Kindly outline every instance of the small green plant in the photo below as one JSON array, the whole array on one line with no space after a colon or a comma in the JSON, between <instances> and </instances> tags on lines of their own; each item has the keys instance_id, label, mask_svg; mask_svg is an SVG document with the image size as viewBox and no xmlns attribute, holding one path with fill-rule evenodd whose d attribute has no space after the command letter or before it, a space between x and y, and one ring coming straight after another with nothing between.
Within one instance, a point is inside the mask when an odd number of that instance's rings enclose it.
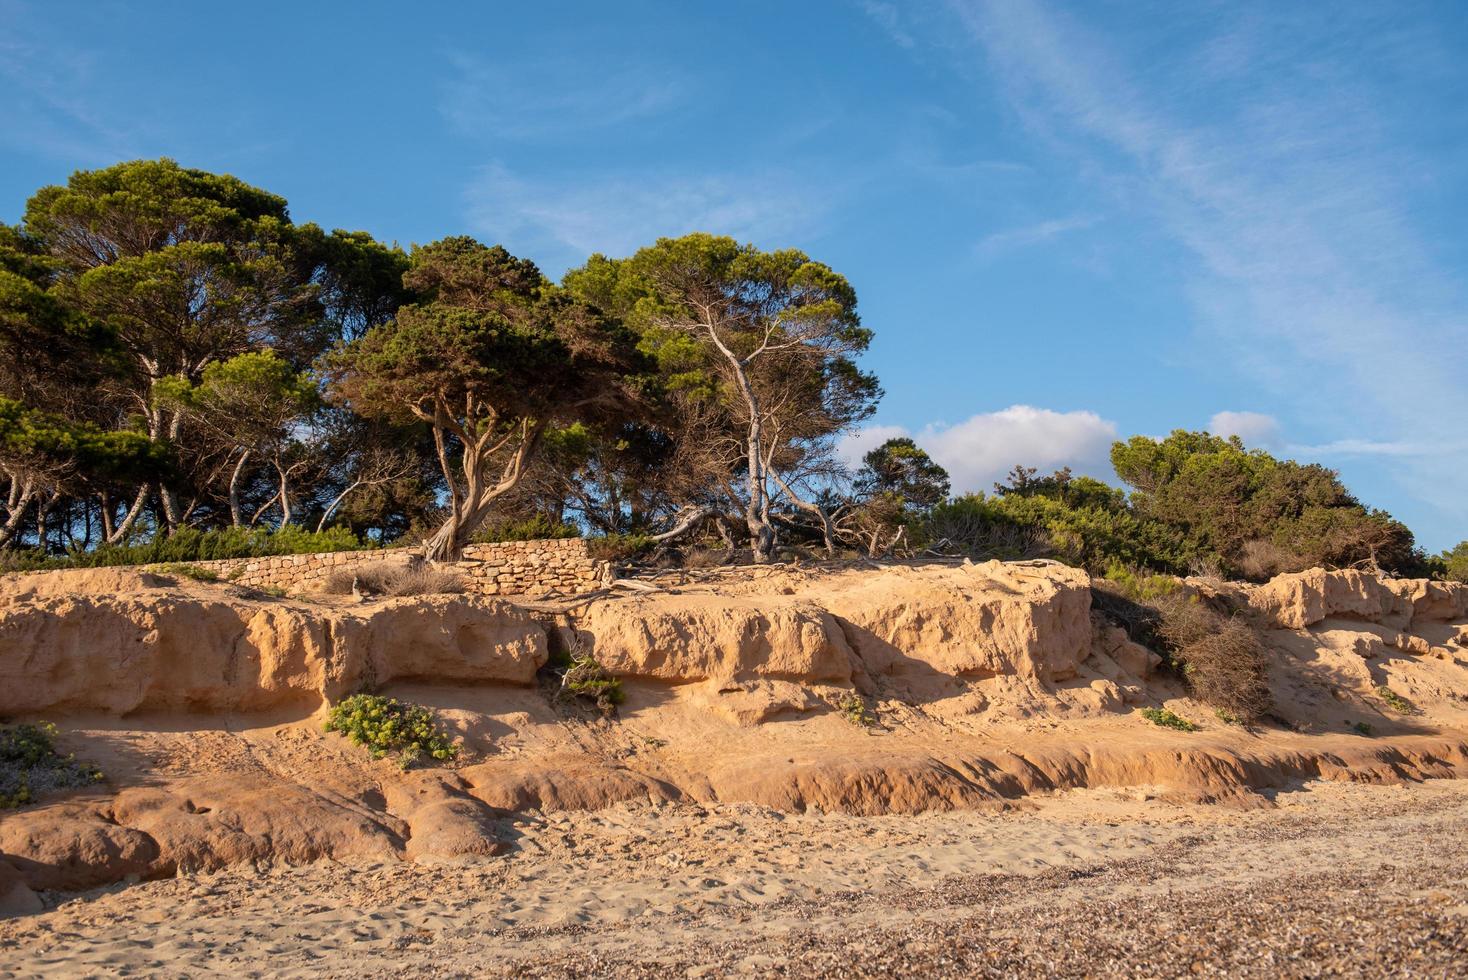
<instances>
[{"instance_id":1,"label":"small green plant","mask_svg":"<svg viewBox=\"0 0 1468 980\"><path fill-rule=\"evenodd\" d=\"M877 724L877 718L870 712L864 699L854 692L848 692L837 704L837 709L847 721L860 727L869 727Z\"/></svg>"},{"instance_id":2,"label":"small green plant","mask_svg":"<svg viewBox=\"0 0 1468 980\"><path fill-rule=\"evenodd\" d=\"M1390 689L1387 685L1381 685L1376 690L1377 696L1388 706L1399 713L1408 715L1415 714L1417 709L1413 703L1404 697Z\"/></svg>"},{"instance_id":3,"label":"small green plant","mask_svg":"<svg viewBox=\"0 0 1468 980\"><path fill-rule=\"evenodd\" d=\"M617 706L625 702L625 693L619 679L614 676L589 654L578 653L573 656L562 677L561 689L565 694L594 702L601 711L608 714Z\"/></svg>"},{"instance_id":4,"label":"small green plant","mask_svg":"<svg viewBox=\"0 0 1468 980\"><path fill-rule=\"evenodd\" d=\"M1189 732L1198 730L1198 726L1168 709L1144 708L1140 711L1144 718L1156 725L1181 731Z\"/></svg>"},{"instance_id":5,"label":"small green plant","mask_svg":"<svg viewBox=\"0 0 1468 980\"><path fill-rule=\"evenodd\" d=\"M423 706L378 695L358 694L347 698L332 707L324 727L327 732L339 732L356 744L366 746L374 759L380 759L397 752L399 766L406 770L426 756L438 761L449 761L457 757L459 749L436 724L432 712Z\"/></svg>"},{"instance_id":6,"label":"small green plant","mask_svg":"<svg viewBox=\"0 0 1468 980\"><path fill-rule=\"evenodd\" d=\"M1216 717L1225 724L1232 725L1244 725L1243 720L1225 709L1219 708L1214 711Z\"/></svg>"},{"instance_id":7,"label":"small green plant","mask_svg":"<svg viewBox=\"0 0 1468 980\"><path fill-rule=\"evenodd\" d=\"M180 576L207 583L215 583L220 581L220 576L212 570L185 563L170 563L159 566L157 570L160 574Z\"/></svg>"},{"instance_id":8,"label":"small green plant","mask_svg":"<svg viewBox=\"0 0 1468 980\"><path fill-rule=\"evenodd\" d=\"M1371 736L1374 730L1370 724L1364 721L1358 721L1351 725L1352 730L1363 736Z\"/></svg>"},{"instance_id":9,"label":"small green plant","mask_svg":"<svg viewBox=\"0 0 1468 980\"><path fill-rule=\"evenodd\" d=\"M653 550L658 543L645 534L631 534L611 534L587 539L588 553L593 559L611 561L632 561Z\"/></svg>"},{"instance_id":10,"label":"small green plant","mask_svg":"<svg viewBox=\"0 0 1468 980\"><path fill-rule=\"evenodd\" d=\"M1126 566L1114 559L1109 565L1103 577L1118 593L1134 602L1148 602L1171 595L1179 589L1181 584L1176 577L1162 574L1154 574Z\"/></svg>"},{"instance_id":11,"label":"small green plant","mask_svg":"<svg viewBox=\"0 0 1468 980\"><path fill-rule=\"evenodd\" d=\"M37 724L21 724L0 728L0 809L12 809L34 801L37 796L50 790L83 786L100 781L104 777L102 771L90 763L79 761L72 754L62 755L56 751L54 740L58 730L53 724L44 722Z\"/></svg>"}]
</instances>

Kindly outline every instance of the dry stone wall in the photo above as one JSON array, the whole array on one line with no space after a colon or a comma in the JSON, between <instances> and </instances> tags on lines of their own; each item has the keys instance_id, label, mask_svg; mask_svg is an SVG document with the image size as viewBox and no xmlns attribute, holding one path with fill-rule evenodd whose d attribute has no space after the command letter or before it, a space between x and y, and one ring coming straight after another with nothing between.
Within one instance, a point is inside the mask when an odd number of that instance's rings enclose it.
<instances>
[{"instance_id":1,"label":"dry stone wall","mask_svg":"<svg viewBox=\"0 0 1468 980\"><path fill-rule=\"evenodd\" d=\"M465 576L473 593L485 595L541 595L553 592L573 593L595 588L602 579L605 563L592 558L585 540L573 538L476 544L467 546L462 559L451 565ZM379 550L292 555L193 562L195 566L242 585L290 592L307 591L322 587L333 574L387 564L408 565L417 555L416 549L385 549Z\"/></svg>"}]
</instances>

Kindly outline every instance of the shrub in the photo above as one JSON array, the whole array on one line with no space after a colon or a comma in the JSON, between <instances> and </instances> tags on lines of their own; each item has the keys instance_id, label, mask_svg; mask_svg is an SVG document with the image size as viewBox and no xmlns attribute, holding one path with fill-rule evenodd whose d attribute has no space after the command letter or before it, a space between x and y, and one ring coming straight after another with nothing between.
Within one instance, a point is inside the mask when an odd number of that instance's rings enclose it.
<instances>
[{"instance_id":1,"label":"shrub","mask_svg":"<svg viewBox=\"0 0 1468 980\"><path fill-rule=\"evenodd\" d=\"M610 534L588 539L588 552L593 559L608 561L630 561L642 556L653 550L658 544L647 535L634 533L632 534Z\"/></svg>"},{"instance_id":2,"label":"shrub","mask_svg":"<svg viewBox=\"0 0 1468 980\"><path fill-rule=\"evenodd\" d=\"M1120 582L1104 579L1093 580L1093 607L1107 619L1125 628L1130 638L1160 653L1171 668L1180 672L1194 697L1214 708L1225 711L1245 725L1259 719L1273 707L1268 683L1268 656L1256 631L1243 617L1223 615L1193 594L1184 593L1177 582L1169 590L1159 583L1148 584L1148 579L1123 576Z\"/></svg>"},{"instance_id":3,"label":"shrub","mask_svg":"<svg viewBox=\"0 0 1468 980\"><path fill-rule=\"evenodd\" d=\"M369 564L357 569L340 569L332 572L324 584L323 591L329 594L341 595L352 594L354 587L363 594L397 597L438 594L461 594L467 591L467 583L464 577L456 572L418 562L405 565L381 563Z\"/></svg>"},{"instance_id":4,"label":"shrub","mask_svg":"<svg viewBox=\"0 0 1468 980\"><path fill-rule=\"evenodd\" d=\"M870 712L864 699L854 692L849 692L837 703L837 709L847 721L860 727L869 727L877 724L877 718Z\"/></svg>"},{"instance_id":5,"label":"shrub","mask_svg":"<svg viewBox=\"0 0 1468 980\"><path fill-rule=\"evenodd\" d=\"M1463 582L1468 582L1468 539L1449 550L1443 552L1438 560L1442 577L1450 581Z\"/></svg>"},{"instance_id":6,"label":"shrub","mask_svg":"<svg viewBox=\"0 0 1468 980\"><path fill-rule=\"evenodd\" d=\"M405 770L425 756L438 761L448 761L457 757L460 748L450 741L448 735L437 727L432 712L423 706L377 695L359 694L347 698L332 707L324 727L327 732L340 732L355 744L366 746L374 759L380 759L392 753L398 753L398 764Z\"/></svg>"},{"instance_id":7,"label":"shrub","mask_svg":"<svg viewBox=\"0 0 1468 980\"><path fill-rule=\"evenodd\" d=\"M219 575L212 570L185 563L173 563L159 567L158 570L161 574L180 576L207 583L215 583L221 580Z\"/></svg>"},{"instance_id":8,"label":"shrub","mask_svg":"<svg viewBox=\"0 0 1468 980\"><path fill-rule=\"evenodd\" d=\"M1124 566L1117 562L1112 562L1108 567L1103 577L1107 585L1124 597L1134 602L1145 603L1165 597L1177 592L1182 585L1176 577L1162 574L1155 574Z\"/></svg>"},{"instance_id":9,"label":"shrub","mask_svg":"<svg viewBox=\"0 0 1468 980\"><path fill-rule=\"evenodd\" d=\"M564 522L557 522L542 514L537 514L529 518L494 522L486 525L476 532L472 540L481 543L577 538L581 536L581 530L576 525Z\"/></svg>"},{"instance_id":10,"label":"shrub","mask_svg":"<svg viewBox=\"0 0 1468 980\"><path fill-rule=\"evenodd\" d=\"M159 535L147 543L134 545L104 545L89 551L72 552L64 556L48 556L39 551L13 552L6 556L4 571L22 571L64 568L102 567L154 564L177 564L201 561L362 550L369 547L344 528L333 528L317 533L289 524L280 530L236 528L227 528L205 531L185 527L170 536Z\"/></svg>"},{"instance_id":11,"label":"shrub","mask_svg":"<svg viewBox=\"0 0 1468 980\"><path fill-rule=\"evenodd\" d=\"M1194 696L1212 707L1223 710L1247 723L1255 721L1271 709L1272 699L1267 680L1268 658L1258 634L1248 622L1237 616L1223 616L1196 597L1174 594L1156 602L1161 615L1157 631L1167 648L1172 662L1179 667Z\"/></svg>"},{"instance_id":12,"label":"shrub","mask_svg":"<svg viewBox=\"0 0 1468 980\"><path fill-rule=\"evenodd\" d=\"M561 691L574 697L591 701L604 713L609 713L625 701L625 695L619 679L614 676L589 654L577 653L572 658L561 677Z\"/></svg>"},{"instance_id":13,"label":"shrub","mask_svg":"<svg viewBox=\"0 0 1468 980\"><path fill-rule=\"evenodd\" d=\"M58 730L50 722L0 727L0 809L12 809L34 801L41 794L56 789L84 786L100 781L103 777L102 772L92 764L76 760L73 755L60 755L53 744Z\"/></svg>"},{"instance_id":14,"label":"shrub","mask_svg":"<svg viewBox=\"0 0 1468 980\"><path fill-rule=\"evenodd\" d=\"M1388 706L1399 713L1408 715L1416 713L1416 707L1410 700L1395 692L1388 685L1382 685L1376 688L1377 696Z\"/></svg>"},{"instance_id":15,"label":"shrub","mask_svg":"<svg viewBox=\"0 0 1468 980\"><path fill-rule=\"evenodd\" d=\"M1279 574L1302 571L1309 567L1308 561L1295 553L1285 550L1267 539L1253 539L1243 543L1237 564L1240 574L1247 579L1258 582L1266 581Z\"/></svg>"},{"instance_id":16,"label":"shrub","mask_svg":"<svg viewBox=\"0 0 1468 980\"><path fill-rule=\"evenodd\" d=\"M1181 731L1190 732L1198 730L1198 726L1168 709L1144 708L1140 712L1144 718L1156 725Z\"/></svg>"}]
</instances>

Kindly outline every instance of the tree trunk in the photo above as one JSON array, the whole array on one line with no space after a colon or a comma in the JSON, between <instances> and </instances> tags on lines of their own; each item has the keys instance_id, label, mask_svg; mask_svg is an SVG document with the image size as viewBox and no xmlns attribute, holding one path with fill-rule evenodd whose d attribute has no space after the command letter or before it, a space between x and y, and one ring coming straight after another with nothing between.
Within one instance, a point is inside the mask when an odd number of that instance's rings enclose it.
<instances>
[{"instance_id":1,"label":"tree trunk","mask_svg":"<svg viewBox=\"0 0 1468 980\"><path fill-rule=\"evenodd\" d=\"M237 527L243 526L243 520L239 495L239 484L243 469L251 454L251 450L244 450L232 472L228 490L228 497L232 526Z\"/></svg>"},{"instance_id":2,"label":"tree trunk","mask_svg":"<svg viewBox=\"0 0 1468 980\"><path fill-rule=\"evenodd\" d=\"M115 544L123 540L128 535L141 512L146 502L150 487L145 484L140 488L134 501L121 523L106 538L106 544Z\"/></svg>"}]
</instances>

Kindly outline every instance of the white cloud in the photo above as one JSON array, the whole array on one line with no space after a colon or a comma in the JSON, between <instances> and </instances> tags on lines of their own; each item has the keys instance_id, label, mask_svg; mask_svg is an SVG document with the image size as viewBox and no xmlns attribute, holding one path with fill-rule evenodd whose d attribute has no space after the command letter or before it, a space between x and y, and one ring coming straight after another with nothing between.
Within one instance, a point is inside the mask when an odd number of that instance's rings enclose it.
<instances>
[{"instance_id":1,"label":"white cloud","mask_svg":"<svg viewBox=\"0 0 1468 980\"><path fill-rule=\"evenodd\" d=\"M1249 411L1221 411L1212 416L1208 424L1208 431L1214 435L1226 437L1236 435L1250 448L1270 448L1278 445L1281 429L1279 421L1273 415Z\"/></svg>"},{"instance_id":2,"label":"white cloud","mask_svg":"<svg viewBox=\"0 0 1468 980\"><path fill-rule=\"evenodd\" d=\"M1118 438L1115 424L1090 411L1061 412L1019 404L999 411L976 414L954 425L931 424L914 434L899 426L870 426L845 437L837 450L849 465L859 465L863 453L891 437L909 435L950 473L954 492L990 491L1017 463L1047 472L1067 465L1076 473L1109 478L1109 447Z\"/></svg>"},{"instance_id":3,"label":"white cloud","mask_svg":"<svg viewBox=\"0 0 1468 980\"><path fill-rule=\"evenodd\" d=\"M799 185L785 175L770 173L676 177L651 174L635 177L611 175L525 178L498 164L483 167L467 193L470 219L476 233L522 254L547 255L577 264L593 251L623 256L662 237L703 230L761 244L787 243L792 237L808 238L828 209L830 189L817 190Z\"/></svg>"}]
</instances>

